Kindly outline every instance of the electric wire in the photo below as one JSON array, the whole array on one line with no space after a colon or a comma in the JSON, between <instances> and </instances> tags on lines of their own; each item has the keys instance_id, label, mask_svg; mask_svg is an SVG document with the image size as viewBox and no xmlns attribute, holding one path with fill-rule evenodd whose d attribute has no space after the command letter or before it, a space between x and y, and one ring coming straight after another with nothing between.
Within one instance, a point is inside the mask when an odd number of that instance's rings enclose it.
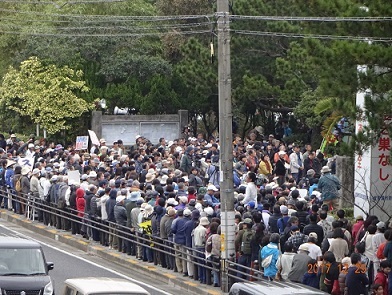
<instances>
[{"instance_id":1,"label":"electric wire","mask_svg":"<svg viewBox=\"0 0 392 295\"><path fill-rule=\"evenodd\" d=\"M122 2L126 2L126 0L96 0L86 1L88 0L80 1L66 1L58 3L51 1L28 1L8 0L0 0L0 3L21 4L26 4L37 5L35 4L42 5L50 5L59 6L61 3L61 6L67 5L67 4L71 5L78 4L97 4L104 3L102 4L109 3Z\"/></svg>"},{"instance_id":2,"label":"electric wire","mask_svg":"<svg viewBox=\"0 0 392 295\"><path fill-rule=\"evenodd\" d=\"M307 39L335 40L361 41L370 42L383 42L388 43L392 42L392 38L371 37L359 36L337 35L329 35L307 34L303 34L291 33L283 32L285 33L277 32L256 31L240 30L229 30L233 33L243 35L265 36L278 37L298 38Z\"/></svg>"},{"instance_id":3,"label":"electric wire","mask_svg":"<svg viewBox=\"0 0 392 295\"><path fill-rule=\"evenodd\" d=\"M111 19L118 20L131 20L150 21L154 21L177 20L187 20L205 18L211 18L215 15L182 15L160 16L125 16L103 15L90 15L68 14L46 13L43 12L27 11L8 9L0 8L0 12L6 12L16 14L24 14L37 16L37 15L41 16L58 17L67 18L86 19L90 20L94 19L111 20Z\"/></svg>"},{"instance_id":4,"label":"electric wire","mask_svg":"<svg viewBox=\"0 0 392 295\"><path fill-rule=\"evenodd\" d=\"M392 17L389 16L385 17L303 17L281 16L258 16L236 15L230 15L229 18L235 20L253 20L276 21L298 21L321 22L379 22L392 21Z\"/></svg>"},{"instance_id":5,"label":"electric wire","mask_svg":"<svg viewBox=\"0 0 392 295\"><path fill-rule=\"evenodd\" d=\"M162 36L168 33L175 33L181 35L188 35L205 34L209 34L212 32L209 30L204 30L196 31L198 30L188 31L182 31L160 32L156 32L134 33L112 33L108 34L100 33L89 33L91 34L85 33L72 34L60 33L53 33L31 32L24 32L8 31L0 29L0 34L21 35L37 36L50 37L67 37L71 38L82 37L137 37L158 36Z\"/></svg>"}]
</instances>

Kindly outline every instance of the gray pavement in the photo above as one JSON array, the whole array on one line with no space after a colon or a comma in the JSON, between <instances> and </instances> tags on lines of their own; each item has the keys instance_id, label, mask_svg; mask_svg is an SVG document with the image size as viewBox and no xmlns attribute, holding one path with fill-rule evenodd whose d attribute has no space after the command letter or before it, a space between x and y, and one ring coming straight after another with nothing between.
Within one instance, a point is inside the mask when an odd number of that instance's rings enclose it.
<instances>
[{"instance_id":1,"label":"gray pavement","mask_svg":"<svg viewBox=\"0 0 392 295\"><path fill-rule=\"evenodd\" d=\"M139 274L180 289L182 289L177 291L187 291L191 294L206 295L213 295L224 294L219 288L215 288L211 286L199 284L199 282L182 276L182 274L172 272L172 271L136 259L136 258L102 246L98 243L84 239L79 235L72 235L68 232L55 229L55 228L46 226L40 223L26 219L25 217L4 209L0 209L0 218L30 230L36 233L54 240L61 242L74 248L99 257L117 264L128 268L133 272L137 272Z\"/></svg>"}]
</instances>

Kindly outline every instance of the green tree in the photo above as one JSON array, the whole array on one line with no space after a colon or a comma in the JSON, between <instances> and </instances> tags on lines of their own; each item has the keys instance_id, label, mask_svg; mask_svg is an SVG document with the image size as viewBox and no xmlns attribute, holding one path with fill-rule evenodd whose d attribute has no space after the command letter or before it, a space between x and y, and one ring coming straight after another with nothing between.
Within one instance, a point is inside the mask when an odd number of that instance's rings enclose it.
<instances>
[{"instance_id":1,"label":"green tree","mask_svg":"<svg viewBox=\"0 0 392 295\"><path fill-rule=\"evenodd\" d=\"M72 128L68 120L79 117L84 113L88 111L92 106L77 95L90 90L81 79L84 74L80 71L75 71L67 67L59 68L53 65L45 65L36 57L32 57L21 63L19 70L11 67L8 72L4 77L0 89L0 103L5 105L22 116L28 116L34 124L39 124L48 131L48 133L53 134L62 130Z\"/></svg>"}]
</instances>

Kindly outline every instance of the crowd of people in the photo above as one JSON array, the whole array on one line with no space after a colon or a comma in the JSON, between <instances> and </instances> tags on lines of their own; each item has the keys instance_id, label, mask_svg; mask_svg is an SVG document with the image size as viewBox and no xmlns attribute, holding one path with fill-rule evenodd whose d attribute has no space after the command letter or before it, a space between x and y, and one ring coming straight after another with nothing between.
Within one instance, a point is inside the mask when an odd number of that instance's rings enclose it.
<instances>
[{"instance_id":1,"label":"crowd of people","mask_svg":"<svg viewBox=\"0 0 392 295\"><path fill-rule=\"evenodd\" d=\"M108 144L103 137L98 145L93 145L89 151L77 151L74 145L65 146L31 137L25 142L11 134L7 140L0 134L0 203L4 208L30 217L32 200L38 221L100 243L110 249L133 255L138 259L153 263L207 283L210 267L213 286L220 286L220 243L219 140L214 138L205 139L203 134L187 138L181 138L168 142L162 137L156 145L137 135L135 144L126 149L121 140ZM265 138L253 130L245 139L235 135L233 143L233 169L235 189L235 244L236 280L254 280L253 270L261 270L263 279L295 282L317 288L332 294L392 294L390 275L392 259L392 230L388 224L374 216L357 216L354 222L347 218L345 210L339 209L340 179L334 175L335 167L334 158L327 159L310 145L289 144L270 135ZM70 177L72 171L78 171L79 178Z\"/></svg>"}]
</instances>

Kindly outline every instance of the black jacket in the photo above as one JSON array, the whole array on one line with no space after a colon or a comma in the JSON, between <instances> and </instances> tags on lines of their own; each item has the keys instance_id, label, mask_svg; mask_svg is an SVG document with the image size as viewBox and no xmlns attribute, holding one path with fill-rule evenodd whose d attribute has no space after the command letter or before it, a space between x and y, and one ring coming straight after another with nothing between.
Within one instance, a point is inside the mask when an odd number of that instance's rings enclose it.
<instances>
[{"instance_id":1,"label":"black jacket","mask_svg":"<svg viewBox=\"0 0 392 295\"><path fill-rule=\"evenodd\" d=\"M116 199L115 194L112 194L111 192L110 197L106 202L106 204L105 204L108 217L107 221L108 220L110 222L116 222L115 216L114 213L114 208L116 204Z\"/></svg>"},{"instance_id":2,"label":"black jacket","mask_svg":"<svg viewBox=\"0 0 392 295\"><path fill-rule=\"evenodd\" d=\"M322 227L316 223L312 222L309 223L311 224L306 225L304 228L303 232L304 234L309 236L309 235L311 232L315 232L317 235L317 240L316 244L321 247L321 244L324 238L324 232Z\"/></svg>"},{"instance_id":3,"label":"black jacket","mask_svg":"<svg viewBox=\"0 0 392 295\"><path fill-rule=\"evenodd\" d=\"M280 214L275 213L271 215L269 219L269 229L270 233L279 233L279 229L277 223L277 221L283 216Z\"/></svg>"}]
</instances>

